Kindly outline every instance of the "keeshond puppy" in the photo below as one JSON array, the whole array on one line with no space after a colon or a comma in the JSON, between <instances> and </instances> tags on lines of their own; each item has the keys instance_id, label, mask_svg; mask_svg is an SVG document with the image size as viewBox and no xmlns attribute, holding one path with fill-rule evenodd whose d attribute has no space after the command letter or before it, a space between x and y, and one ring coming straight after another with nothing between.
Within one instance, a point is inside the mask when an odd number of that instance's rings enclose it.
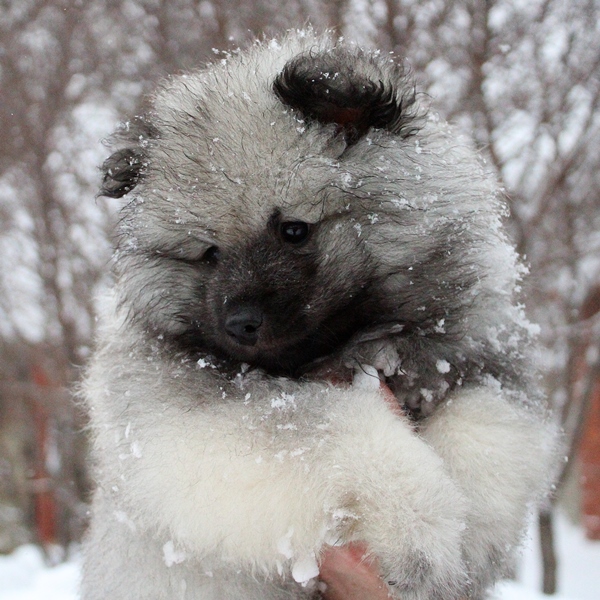
<instances>
[{"instance_id":1,"label":"keeshond puppy","mask_svg":"<svg viewBox=\"0 0 600 600\"><path fill-rule=\"evenodd\" d=\"M90 411L97 482L85 551L83 600L260 600L320 597L319 558L324 546L361 540L368 546L393 597L408 600L477 598L510 567L525 524L528 505L543 496L555 447L553 428L538 395L529 357L532 330L515 298L522 269L502 227L503 208L496 181L455 131L420 106L413 85L402 66L388 55L303 31L232 54L203 69L168 79L149 101L148 112L123 125L115 137L116 151L105 161L102 195L123 198L114 263L115 282L100 318L97 350L87 373L83 392ZM384 399L392 390L400 411Z\"/></svg>"}]
</instances>

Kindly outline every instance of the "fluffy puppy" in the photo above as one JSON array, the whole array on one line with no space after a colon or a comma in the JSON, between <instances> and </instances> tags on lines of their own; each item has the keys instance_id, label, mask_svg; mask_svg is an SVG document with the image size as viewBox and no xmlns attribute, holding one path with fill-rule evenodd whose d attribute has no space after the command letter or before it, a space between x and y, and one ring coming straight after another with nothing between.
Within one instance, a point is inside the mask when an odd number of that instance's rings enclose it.
<instances>
[{"instance_id":1,"label":"fluffy puppy","mask_svg":"<svg viewBox=\"0 0 600 600\"><path fill-rule=\"evenodd\" d=\"M547 487L555 436L530 375L530 327L514 297L522 270L504 232L497 185L473 153L446 124L418 110L413 85L393 58L304 31L233 54L199 71L171 78L153 95L145 115L125 124L116 136L117 150L104 164L103 195L124 198L114 263L115 283L101 314L97 350L87 373L83 392L90 411L98 486L86 545L82 587L84 600L225 600L319 598L318 560L325 544L363 540L377 560L392 596L406 600L477 598L510 566L530 505ZM392 410L382 396L380 381L392 389L404 414Z\"/></svg>"}]
</instances>

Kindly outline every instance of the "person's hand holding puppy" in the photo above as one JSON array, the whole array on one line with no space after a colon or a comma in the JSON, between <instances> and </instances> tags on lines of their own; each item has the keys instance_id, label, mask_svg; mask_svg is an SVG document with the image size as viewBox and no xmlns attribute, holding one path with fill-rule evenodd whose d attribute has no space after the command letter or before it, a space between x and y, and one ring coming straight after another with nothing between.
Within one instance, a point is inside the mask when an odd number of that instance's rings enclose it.
<instances>
[{"instance_id":1,"label":"person's hand holding puppy","mask_svg":"<svg viewBox=\"0 0 600 600\"><path fill-rule=\"evenodd\" d=\"M324 600L391 600L386 586L381 578L376 563L368 556L366 546L361 543L352 543L345 546L337 547L328 547L323 554L320 566L320 578L327 586L324 595Z\"/></svg>"}]
</instances>

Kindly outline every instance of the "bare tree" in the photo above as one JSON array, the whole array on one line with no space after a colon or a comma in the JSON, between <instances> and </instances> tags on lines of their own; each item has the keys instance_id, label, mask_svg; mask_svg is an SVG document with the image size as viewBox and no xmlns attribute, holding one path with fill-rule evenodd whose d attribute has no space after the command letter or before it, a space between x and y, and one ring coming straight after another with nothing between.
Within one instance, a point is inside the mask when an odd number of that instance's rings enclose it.
<instances>
[{"instance_id":1,"label":"bare tree","mask_svg":"<svg viewBox=\"0 0 600 600\"><path fill-rule=\"evenodd\" d=\"M128 73L119 73L115 52L126 49L118 46L108 54L109 40L102 34L107 22L94 14L100 3L74 5L62 0L30 0L3 4L0 23L3 51L0 55L0 132L4 141L0 150L0 208L3 218L0 234L0 310L5 318L1 332L5 347L29 348L12 356L27 363L18 375L5 379L0 394L3 415L10 411L10 404L22 403L28 446L28 488L34 507L28 516L34 533L46 543L66 544L81 533L80 518L83 489L83 452L82 417L71 399L69 390L90 344L94 325L93 293L104 272L110 254L106 230L111 217L110 205L94 198L97 183L96 167L104 153L97 142L113 127L117 94L124 105L133 95L118 87ZM11 354L3 351L3 364L11 361ZM51 512L55 523L44 527ZM6 363L2 366L5 373L13 372Z\"/></svg>"}]
</instances>

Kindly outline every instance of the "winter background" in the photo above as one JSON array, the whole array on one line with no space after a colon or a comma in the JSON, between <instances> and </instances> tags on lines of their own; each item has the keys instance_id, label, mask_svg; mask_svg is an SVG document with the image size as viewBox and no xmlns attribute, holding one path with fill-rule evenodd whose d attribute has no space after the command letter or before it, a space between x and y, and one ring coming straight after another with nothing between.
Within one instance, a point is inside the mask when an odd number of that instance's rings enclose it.
<instances>
[{"instance_id":1,"label":"winter background","mask_svg":"<svg viewBox=\"0 0 600 600\"><path fill-rule=\"evenodd\" d=\"M600 0L171 0L10 0L0 3L0 453L0 600L74 600L78 574L78 543L85 528L90 483L86 467L85 417L72 401L71 391L89 354L94 330L94 295L105 282L110 256L110 231L118 205L96 195L99 165L109 152L102 143L124 115L134 115L158 79L234 51L262 33L273 34L310 23L405 59L417 82L421 99L472 139L507 191L509 232L531 268L522 290L531 318L540 325L540 362L544 387L565 430L569 460L562 467L555 495L540 515L545 560L541 560L536 516L516 582L503 584L496 595L505 600L538 598L544 572L544 589L565 600L600 599L600 542L585 540L585 533L600 539L600 410L593 404L600 391Z\"/></svg>"}]
</instances>

